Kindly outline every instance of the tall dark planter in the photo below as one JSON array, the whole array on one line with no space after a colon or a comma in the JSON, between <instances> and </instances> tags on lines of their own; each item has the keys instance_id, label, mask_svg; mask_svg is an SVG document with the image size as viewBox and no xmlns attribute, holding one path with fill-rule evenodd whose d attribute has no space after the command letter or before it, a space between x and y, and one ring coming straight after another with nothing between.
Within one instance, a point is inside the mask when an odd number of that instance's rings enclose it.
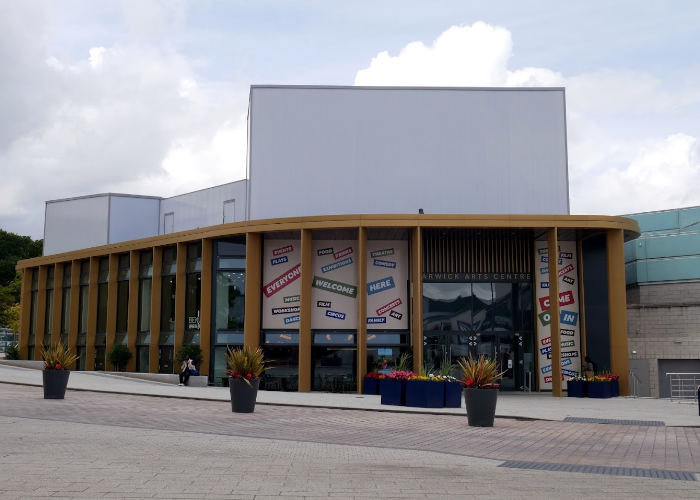
<instances>
[{"instance_id":1,"label":"tall dark planter","mask_svg":"<svg viewBox=\"0 0 700 500\"><path fill-rule=\"evenodd\" d=\"M469 426L488 427L493 427L498 393L498 389L474 389L464 388L465 403Z\"/></svg>"},{"instance_id":2,"label":"tall dark planter","mask_svg":"<svg viewBox=\"0 0 700 500\"><path fill-rule=\"evenodd\" d=\"M42 371L43 379L44 399L64 399L70 372L69 370L45 370Z\"/></svg>"},{"instance_id":3,"label":"tall dark planter","mask_svg":"<svg viewBox=\"0 0 700 500\"><path fill-rule=\"evenodd\" d=\"M610 382L611 386L611 397L619 397L619 380L614 380Z\"/></svg>"},{"instance_id":4,"label":"tall dark planter","mask_svg":"<svg viewBox=\"0 0 700 500\"><path fill-rule=\"evenodd\" d=\"M235 379L229 378L229 385L231 400L232 412L243 413L250 413L254 412L259 384L259 379L250 380L250 386L242 379Z\"/></svg>"},{"instance_id":5,"label":"tall dark planter","mask_svg":"<svg viewBox=\"0 0 700 500\"><path fill-rule=\"evenodd\" d=\"M385 405L406 406L406 380L399 380L386 378L381 380L380 385L381 404Z\"/></svg>"},{"instance_id":6,"label":"tall dark planter","mask_svg":"<svg viewBox=\"0 0 700 500\"><path fill-rule=\"evenodd\" d=\"M588 394L587 387L588 382L584 381L567 381L567 397L587 397Z\"/></svg>"},{"instance_id":7,"label":"tall dark planter","mask_svg":"<svg viewBox=\"0 0 700 500\"><path fill-rule=\"evenodd\" d=\"M417 380L410 380L406 382L406 406L411 407L434 408L442 408L444 404L444 383L440 382Z\"/></svg>"},{"instance_id":8,"label":"tall dark planter","mask_svg":"<svg viewBox=\"0 0 700 500\"><path fill-rule=\"evenodd\" d=\"M445 382L445 399L444 406L447 408L461 408L462 390L463 386L461 382L455 381Z\"/></svg>"},{"instance_id":9,"label":"tall dark planter","mask_svg":"<svg viewBox=\"0 0 700 500\"><path fill-rule=\"evenodd\" d=\"M365 378L364 383L363 394L370 395L375 395L379 394L379 379L373 378Z\"/></svg>"},{"instance_id":10,"label":"tall dark planter","mask_svg":"<svg viewBox=\"0 0 700 500\"><path fill-rule=\"evenodd\" d=\"M588 398L611 398L611 382L592 382L588 381Z\"/></svg>"}]
</instances>

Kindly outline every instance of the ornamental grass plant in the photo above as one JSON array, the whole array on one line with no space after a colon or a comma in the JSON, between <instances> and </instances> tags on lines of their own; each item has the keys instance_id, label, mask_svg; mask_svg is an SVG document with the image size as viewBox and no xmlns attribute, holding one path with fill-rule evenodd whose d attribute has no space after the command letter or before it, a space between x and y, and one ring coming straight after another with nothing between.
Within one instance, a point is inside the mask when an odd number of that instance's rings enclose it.
<instances>
[{"instance_id":1,"label":"ornamental grass plant","mask_svg":"<svg viewBox=\"0 0 700 500\"><path fill-rule=\"evenodd\" d=\"M475 358L470 354L469 359L462 357L457 362L458 370L466 387L468 388L487 389L497 388L500 386L496 382L502 378L506 371L499 372L500 367L497 361L484 355Z\"/></svg>"},{"instance_id":2,"label":"ornamental grass plant","mask_svg":"<svg viewBox=\"0 0 700 500\"><path fill-rule=\"evenodd\" d=\"M258 379L264 370L266 370L263 351L259 347L255 349L248 346L244 346L241 348L228 348L225 357L228 367L226 371L231 378L244 380L251 387L250 381Z\"/></svg>"},{"instance_id":3,"label":"ornamental grass plant","mask_svg":"<svg viewBox=\"0 0 700 500\"><path fill-rule=\"evenodd\" d=\"M65 370L79 358L73 354L61 343L58 343L47 348L42 348L41 354L44 364L44 370Z\"/></svg>"}]
</instances>

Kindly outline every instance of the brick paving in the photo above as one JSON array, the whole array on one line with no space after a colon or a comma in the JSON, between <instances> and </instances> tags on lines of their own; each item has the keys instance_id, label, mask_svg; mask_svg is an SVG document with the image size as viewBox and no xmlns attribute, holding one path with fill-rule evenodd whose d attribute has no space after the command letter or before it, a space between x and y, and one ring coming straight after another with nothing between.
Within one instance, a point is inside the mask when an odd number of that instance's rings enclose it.
<instances>
[{"instance_id":1,"label":"brick paving","mask_svg":"<svg viewBox=\"0 0 700 500\"><path fill-rule=\"evenodd\" d=\"M35 387L0 384L0 417L24 417L43 420L131 428L176 431L313 443L435 452L497 460L510 460L568 464L639 468L700 472L700 428L579 423L551 421L522 421L498 418L493 428L469 428L464 415L432 415L259 405L254 414L232 414L229 403L222 402L69 391L65 400L44 400L41 387Z\"/></svg>"}]
</instances>

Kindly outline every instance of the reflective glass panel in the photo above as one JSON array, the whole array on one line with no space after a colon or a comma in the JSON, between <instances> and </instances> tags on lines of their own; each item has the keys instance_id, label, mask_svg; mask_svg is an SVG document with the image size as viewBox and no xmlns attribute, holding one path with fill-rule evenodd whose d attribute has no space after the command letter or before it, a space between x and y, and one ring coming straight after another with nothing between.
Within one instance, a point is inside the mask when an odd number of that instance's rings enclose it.
<instances>
[{"instance_id":1,"label":"reflective glass panel","mask_svg":"<svg viewBox=\"0 0 700 500\"><path fill-rule=\"evenodd\" d=\"M139 332L146 332L150 331L151 315L151 301L152 279L140 279L139 302Z\"/></svg>"},{"instance_id":2,"label":"reflective glass panel","mask_svg":"<svg viewBox=\"0 0 700 500\"><path fill-rule=\"evenodd\" d=\"M355 348L340 348L312 347L312 390L332 392L356 392L357 352Z\"/></svg>"},{"instance_id":3,"label":"reflective glass panel","mask_svg":"<svg viewBox=\"0 0 700 500\"><path fill-rule=\"evenodd\" d=\"M129 292L129 281L119 281L117 287L117 325L116 332L126 332L128 328L128 314Z\"/></svg>"},{"instance_id":4,"label":"reflective glass panel","mask_svg":"<svg viewBox=\"0 0 700 500\"><path fill-rule=\"evenodd\" d=\"M345 344L354 345L355 341L355 335L351 333L314 333L314 344Z\"/></svg>"},{"instance_id":5,"label":"reflective glass panel","mask_svg":"<svg viewBox=\"0 0 700 500\"><path fill-rule=\"evenodd\" d=\"M175 313L176 287L176 276L162 276L161 303L161 332L169 332L174 331Z\"/></svg>"},{"instance_id":6,"label":"reflective glass panel","mask_svg":"<svg viewBox=\"0 0 700 500\"><path fill-rule=\"evenodd\" d=\"M299 344L299 333L265 333L265 344Z\"/></svg>"},{"instance_id":7,"label":"reflective glass panel","mask_svg":"<svg viewBox=\"0 0 700 500\"><path fill-rule=\"evenodd\" d=\"M377 345L386 346L406 344L407 342L407 334L381 333L367 333L367 345Z\"/></svg>"},{"instance_id":8,"label":"reflective glass panel","mask_svg":"<svg viewBox=\"0 0 700 500\"><path fill-rule=\"evenodd\" d=\"M185 313L186 319L185 324L185 328L189 330L200 330L200 315L201 293L201 276L198 272L197 274L187 274L186 279L186 288Z\"/></svg>"},{"instance_id":9,"label":"reflective glass panel","mask_svg":"<svg viewBox=\"0 0 700 500\"><path fill-rule=\"evenodd\" d=\"M61 334L67 335L69 330L70 308L70 301L71 297L70 288L63 288L63 294L62 305Z\"/></svg>"},{"instance_id":10,"label":"reflective glass panel","mask_svg":"<svg viewBox=\"0 0 700 500\"><path fill-rule=\"evenodd\" d=\"M216 308L216 324L215 326L217 330L239 330L243 329L244 320L245 280L245 272L221 271L216 273L216 296L215 300Z\"/></svg>"},{"instance_id":11,"label":"reflective glass panel","mask_svg":"<svg viewBox=\"0 0 700 500\"><path fill-rule=\"evenodd\" d=\"M79 328L79 333L85 334L87 331L88 305L89 290L89 286L80 286L79 311L79 315L80 319Z\"/></svg>"},{"instance_id":12,"label":"reflective glass panel","mask_svg":"<svg viewBox=\"0 0 700 500\"><path fill-rule=\"evenodd\" d=\"M97 333L105 333L107 325L107 316L108 294L108 283L100 283L98 286L98 298Z\"/></svg>"},{"instance_id":13,"label":"reflective glass panel","mask_svg":"<svg viewBox=\"0 0 700 500\"><path fill-rule=\"evenodd\" d=\"M491 329L492 321L491 312L491 308L493 301L493 293L491 283L473 283L473 292L474 296L473 301L473 331L479 331Z\"/></svg>"},{"instance_id":14,"label":"reflective glass panel","mask_svg":"<svg viewBox=\"0 0 700 500\"><path fill-rule=\"evenodd\" d=\"M227 333L221 332L216 334L216 344L237 345L243 345L244 339L244 333Z\"/></svg>"},{"instance_id":15,"label":"reflective glass panel","mask_svg":"<svg viewBox=\"0 0 700 500\"><path fill-rule=\"evenodd\" d=\"M245 269L245 258L219 258L219 269Z\"/></svg>"},{"instance_id":16,"label":"reflective glass panel","mask_svg":"<svg viewBox=\"0 0 700 500\"><path fill-rule=\"evenodd\" d=\"M444 330L453 331L472 331L472 283L423 283L423 319L424 331Z\"/></svg>"}]
</instances>

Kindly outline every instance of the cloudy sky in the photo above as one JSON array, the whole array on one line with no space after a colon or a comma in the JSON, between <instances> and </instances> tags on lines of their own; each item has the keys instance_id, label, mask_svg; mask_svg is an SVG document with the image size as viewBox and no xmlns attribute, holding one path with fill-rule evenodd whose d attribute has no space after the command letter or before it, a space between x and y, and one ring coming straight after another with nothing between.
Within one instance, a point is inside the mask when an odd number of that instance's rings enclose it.
<instances>
[{"instance_id":1,"label":"cloudy sky","mask_svg":"<svg viewBox=\"0 0 700 500\"><path fill-rule=\"evenodd\" d=\"M245 128L249 84L484 86L564 86L567 94L571 213L618 214L700 205L700 2L636 0L571 2L514 0L494 2L399 0L394 1L228 0L0 0L0 228L42 238L44 201L107 191L167 196L240 179L245 176Z\"/></svg>"}]
</instances>

